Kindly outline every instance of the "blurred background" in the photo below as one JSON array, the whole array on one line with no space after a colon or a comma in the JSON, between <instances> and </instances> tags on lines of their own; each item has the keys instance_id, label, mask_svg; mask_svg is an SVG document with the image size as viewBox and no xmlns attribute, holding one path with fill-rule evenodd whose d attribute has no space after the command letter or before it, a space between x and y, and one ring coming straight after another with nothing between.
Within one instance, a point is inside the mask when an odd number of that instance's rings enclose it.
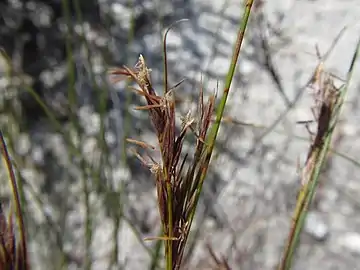
<instances>
[{"instance_id":1,"label":"blurred background","mask_svg":"<svg viewBox=\"0 0 360 270\"><path fill-rule=\"evenodd\" d=\"M194 108L201 82L208 94L221 92L242 12L242 1L228 0L46 0L0 0L0 7L0 128L4 132L16 166L28 229L30 259L34 269L162 269L157 252L158 242L142 240L160 234L160 224L153 178L149 171L133 154L125 138L156 142L147 113L132 108L145 102L128 90L126 81L111 85L106 71L111 67L134 66L140 54L145 57L158 93L162 91L163 48L163 32L174 22L186 18L190 20L178 24L170 31L167 42L170 85L185 80L176 91L179 117ZM223 123L210 170L205 185L185 259L184 269L217 269L211 251L227 260L232 269L275 269L286 239L299 185L298 172L306 157L311 135L298 121L312 120L313 95L311 89L305 87L319 62L315 48L316 44L322 56L336 44L324 61L328 71L344 79L360 32L360 6L357 1L317 0L256 0L226 111L227 121ZM321 185L309 214L294 269L360 269L360 241L359 112L360 70L357 68L333 142L332 151L321 177ZM5 171L1 169L0 198L4 206L10 202L9 189Z\"/></svg>"}]
</instances>

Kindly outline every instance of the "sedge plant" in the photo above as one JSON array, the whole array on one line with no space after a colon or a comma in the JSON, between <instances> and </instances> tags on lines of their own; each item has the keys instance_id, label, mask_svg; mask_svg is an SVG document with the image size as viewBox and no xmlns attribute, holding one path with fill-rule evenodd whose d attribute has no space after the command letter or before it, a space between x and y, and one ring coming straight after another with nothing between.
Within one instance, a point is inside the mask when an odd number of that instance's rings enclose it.
<instances>
[{"instance_id":1,"label":"sedge plant","mask_svg":"<svg viewBox=\"0 0 360 270\"><path fill-rule=\"evenodd\" d=\"M319 176L327 158L329 152L333 132L336 126L353 73L355 65L360 49L360 38L354 52L345 83L339 89L335 86L332 75L324 70L323 63L319 64L314 74L314 79L312 83L317 85L316 101L315 104L317 111L315 114L315 119L317 123L317 128L312 142L310 146L304 167L301 172L300 177L300 189L298 193L295 210L292 219L290 230L281 261L278 267L279 270L287 270L291 269L293 260L299 241L308 210L319 183Z\"/></svg>"},{"instance_id":2,"label":"sedge plant","mask_svg":"<svg viewBox=\"0 0 360 270\"><path fill-rule=\"evenodd\" d=\"M165 242L166 270L180 269L185 247L195 214L197 205L206 176L222 118L233 78L246 28L251 11L253 1L246 1L242 18L240 22L238 33L229 69L220 101L217 109L215 122L211 125L212 116L215 109L215 94L211 95L205 103L204 98L204 89L200 86L196 114L192 115L190 111L182 120L182 125L178 133L175 122L176 118L176 105L174 95L174 91L179 84L174 87L168 87L168 78L166 50L166 32L164 38L164 88L163 95L158 95L151 82L150 71L142 54L134 68L123 67L110 70L109 73L112 77L114 82L127 78L131 79L138 87L132 89L139 95L145 98L147 105L135 107L137 110L147 110L157 138L157 148L161 155L161 160L156 160L149 154L145 157L139 154L135 153L144 165L148 167L154 176L157 193L158 205L163 231L163 236L154 238ZM193 156L184 152L183 147L185 136L190 130L196 137ZM146 143L131 138L129 142L134 143L143 148L147 154L155 148Z\"/></svg>"}]
</instances>

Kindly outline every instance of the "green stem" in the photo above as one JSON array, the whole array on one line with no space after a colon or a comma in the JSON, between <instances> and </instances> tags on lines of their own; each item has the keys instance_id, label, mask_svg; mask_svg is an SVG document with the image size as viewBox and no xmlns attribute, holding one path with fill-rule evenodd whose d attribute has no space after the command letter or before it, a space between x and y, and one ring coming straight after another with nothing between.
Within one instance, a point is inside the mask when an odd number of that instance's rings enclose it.
<instances>
[{"instance_id":1,"label":"green stem","mask_svg":"<svg viewBox=\"0 0 360 270\"><path fill-rule=\"evenodd\" d=\"M237 37L231 61L227 75L224 88L222 97L218 108L216 114L216 119L214 124L211 129L207 142L205 161L201 169L201 173L200 180L197 190L195 206L190 215L190 223L191 225L195 214L196 208L200 195L202 188L203 183L207 174L208 167L212 154L220 126L228 96L233 78L235 71L240 51L248 22L254 0L247 0L245 5L245 9L241 20Z\"/></svg>"}]
</instances>

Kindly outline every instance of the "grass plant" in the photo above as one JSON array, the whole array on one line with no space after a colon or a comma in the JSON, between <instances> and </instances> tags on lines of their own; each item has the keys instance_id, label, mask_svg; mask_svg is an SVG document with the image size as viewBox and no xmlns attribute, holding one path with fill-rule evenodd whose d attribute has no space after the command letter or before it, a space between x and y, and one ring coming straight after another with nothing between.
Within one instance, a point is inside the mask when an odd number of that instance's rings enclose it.
<instances>
[{"instance_id":1,"label":"grass plant","mask_svg":"<svg viewBox=\"0 0 360 270\"><path fill-rule=\"evenodd\" d=\"M143 165L149 169L154 179L157 193L157 201L162 230L160 235L144 239L157 241L151 248L141 242L151 257L150 269L161 269L161 248L164 247L164 266L166 270L178 270L183 267L184 253L187 246L203 185L206 179L221 124L225 122L258 128L265 128L233 120L229 117L224 117L224 113L252 8L254 0L246 0L244 4L244 12L239 23L238 32L224 85L218 103L216 94L211 94L206 98L204 83L198 88L197 109L194 114L190 111L181 117L181 127L177 127L178 110L174 92L179 90L182 82L170 87L167 54L166 39L169 31L175 24L171 25L165 33L163 41L164 64L163 69L163 91L154 88L151 78L151 69L147 65L145 58L141 54L134 68L125 66L108 70L113 82L125 79L135 83L136 87L127 86L147 103L134 109L147 112L157 139L157 145L153 146L136 138L126 138L123 143L122 162L127 165L127 153L124 146L132 143L140 149L133 152ZM332 75L325 70L321 62L311 83L317 92L314 115L317 127L310 144L306 160L300 175L299 191L288 237L278 268L280 270L287 270L291 269L308 209L318 186L319 176L330 151L335 151L330 148L331 139L344 103L360 48L360 40L355 50L344 84L339 88L335 86ZM69 151L69 160L77 160L81 172L82 196L85 210L84 227L84 254L83 265L84 269L90 270L94 259L91 248L93 240L93 211L89 196L94 190L106 198L118 198L108 200L114 227L114 239L108 269L119 265L118 254L121 248L118 241L118 232L122 222L132 223L123 215L124 190L121 185L116 187L102 183L103 168L110 166L109 153L105 139L105 122L107 91L98 86L92 67L91 50L82 27L81 42L85 49L90 80L98 96L97 112L101 117L100 131L96 139L101 152L99 164L90 164L82 155L81 150L72 140L70 135L63 131L63 127L34 90L30 88L26 88L42 108L57 132L61 134ZM21 197L22 192L21 181L15 174L14 161L10 156L4 137L11 137L11 133L3 135L0 131L0 147L9 182L12 198L9 214L5 214L3 205L0 201L0 269L11 270L30 269L27 248L26 224L24 216L25 201ZM71 129L79 139L83 136L78 117L75 111L78 102L75 81L76 65L72 43L75 33L71 30L70 1L63 0L63 10L68 30L66 37L68 95ZM232 269L225 257L220 257L208 246L210 257L217 267L223 269ZM130 134L131 114L125 116L124 132L126 136ZM187 136L193 136L192 152L185 151L184 143ZM72 8L76 11L78 21L82 22L82 12L76 0ZM130 105L131 95L126 95L126 107ZM133 28L129 33L129 43L134 38ZM160 158L156 159L154 152L158 150ZM59 268L66 266L64 251L64 262ZM134 227L136 237L141 238Z\"/></svg>"},{"instance_id":2,"label":"grass plant","mask_svg":"<svg viewBox=\"0 0 360 270\"><path fill-rule=\"evenodd\" d=\"M246 1L243 16L239 26L239 30L221 99L216 112L216 119L213 125L210 125L215 105L215 95L211 95L205 104L204 99L204 92L201 86L199 90L198 109L194 117L190 112L182 118L182 125L178 135L175 123L176 117L176 105L173 92L179 85L170 88L168 84L168 73L166 51L166 39L167 31L164 38L164 90L162 96L158 95L151 82L150 71L143 56L139 56L139 61L133 69L127 67L112 69L109 74L113 76L114 82L128 77L136 83L139 88L132 89L137 93L145 98L147 105L137 107L138 110L147 110L158 141L158 149L161 155L161 161L156 161L151 155L147 155L148 159L137 153L136 154L143 164L148 167L154 176L157 190L159 211L164 235L157 238L165 241L166 270L180 269L186 243L195 214L197 205L206 176L230 89L249 17L253 1ZM191 160L187 153L183 153L183 144L186 135L191 129L196 137L195 150ZM129 142L135 143L149 152L155 148L145 143L133 139ZM188 160L190 164L186 164Z\"/></svg>"}]
</instances>

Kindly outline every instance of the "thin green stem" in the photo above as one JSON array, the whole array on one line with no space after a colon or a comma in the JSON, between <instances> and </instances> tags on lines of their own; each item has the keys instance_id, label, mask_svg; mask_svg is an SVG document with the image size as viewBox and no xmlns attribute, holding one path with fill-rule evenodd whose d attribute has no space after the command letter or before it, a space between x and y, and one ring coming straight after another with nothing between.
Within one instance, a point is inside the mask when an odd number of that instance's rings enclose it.
<instances>
[{"instance_id":1,"label":"thin green stem","mask_svg":"<svg viewBox=\"0 0 360 270\"><path fill-rule=\"evenodd\" d=\"M167 205L168 216L167 233L166 237L171 238L168 240L166 240L166 260L167 264L166 269L168 270L172 270L173 268L173 258L172 241L174 240L170 239L173 237L173 210L172 212L173 207L172 200L173 200L171 184L170 182L166 184L167 194L168 198Z\"/></svg>"},{"instance_id":2,"label":"thin green stem","mask_svg":"<svg viewBox=\"0 0 360 270\"><path fill-rule=\"evenodd\" d=\"M70 121L75 131L77 136L81 137L81 128L75 112L77 104L77 96L75 86L75 66L73 54L72 46L71 42L74 35L70 18L70 5L69 0L62 0L63 13L64 12L67 25L66 42L67 61L68 67L68 98L70 106ZM88 167L85 162L83 157L80 158L81 175L81 179L84 197L85 211L85 256L85 262L84 269L89 270L91 269L91 254L92 230L90 198L90 190L87 176L90 175ZM81 15L77 5L75 8L77 16L82 16Z\"/></svg>"},{"instance_id":3,"label":"thin green stem","mask_svg":"<svg viewBox=\"0 0 360 270\"><path fill-rule=\"evenodd\" d=\"M225 84L222 97L216 113L216 118L215 122L211 128L209 136L206 141L207 143L205 161L201 169L201 172L199 184L197 188L196 200L195 205L197 205L200 195L202 188L203 183L207 174L208 168L218 133L223 115L228 96L236 67L240 51L245 33L248 23L249 18L251 13L251 9L254 1L252 0L247 0L245 6L244 12L239 26L239 29L231 61L228 72L226 77ZM190 224L192 224L193 219L195 215L196 207L195 206L190 215Z\"/></svg>"}]
</instances>

